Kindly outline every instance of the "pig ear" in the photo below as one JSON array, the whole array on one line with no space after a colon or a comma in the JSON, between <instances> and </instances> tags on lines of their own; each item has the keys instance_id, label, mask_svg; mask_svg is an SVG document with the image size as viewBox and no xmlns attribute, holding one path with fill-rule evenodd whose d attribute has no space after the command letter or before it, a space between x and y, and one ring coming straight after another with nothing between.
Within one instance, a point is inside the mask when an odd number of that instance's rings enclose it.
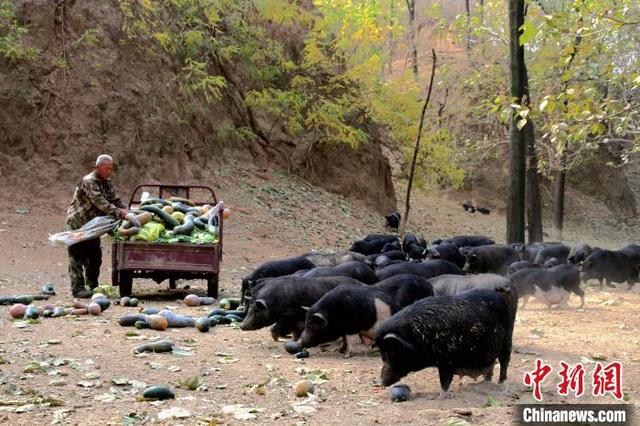
<instances>
[{"instance_id":1,"label":"pig ear","mask_svg":"<svg viewBox=\"0 0 640 426\"><path fill-rule=\"evenodd\" d=\"M327 322L327 321L323 314L321 313L314 313L310 318L311 323L315 326L322 327L326 326Z\"/></svg>"},{"instance_id":2,"label":"pig ear","mask_svg":"<svg viewBox=\"0 0 640 426\"><path fill-rule=\"evenodd\" d=\"M405 340L401 338L394 333L388 333L383 337L383 341L389 349L394 349L406 351L413 351L413 346Z\"/></svg>"},{"instance_id":3,"label":"pig ear","mask_svg":"<svg viewBox=\"0 0 640 426\"><path fill-rule=\"evenodd\" d=\"M503 285L496 285L495 290L496 291L502 293L510 293L511 290L509 286Z\"/></svg>"},{"instance_id":4,"label":"pig ear","mask_svg":"<svg viewBox=\"0 0 640 426\"><path fill-rule=\"evenodd\" d=\"M255 304L257 308L261 308L265 310L267 309L267 305L265 300L263 299L257 299L255 302Z\"/></svg>"}]
</instances>

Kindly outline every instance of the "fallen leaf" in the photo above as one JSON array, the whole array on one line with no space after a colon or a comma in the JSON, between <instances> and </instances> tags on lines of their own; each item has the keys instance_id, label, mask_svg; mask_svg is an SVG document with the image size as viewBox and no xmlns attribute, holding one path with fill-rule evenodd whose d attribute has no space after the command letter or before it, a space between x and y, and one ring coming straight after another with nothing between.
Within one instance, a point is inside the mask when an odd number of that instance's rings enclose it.
<instances>
[{"instance_id":1,"label":"fallen leaf","mask_svg":"<svg viewBox=\"0 0 640 426\"><path fill-rule=\"evenodd\" d=\"M57 367L67 365L71 360L64 358L55 358L52 362L53 365Z\"/></svg>"},{"instance_id":2,"label":"fallen leaf","mask_svg":"<svg viewBox=\"0 0 640 426\"><path fill-rule=\"evenodd\" d=\"M594 360L598 361L602 361L607 360L607 356L603 355L604 354L594 353L596 354L589 353L589 356Z\"/></svg>"},{"instance_id":3,"label":"fallen leaf","mask_svg":"<svg viewBox=\"0 0 640 426\"><path fill-rule=\"evenodd\" d=\"M222 407L222 412L225 414L232 414L236 419L241 420L250 420L257 419L257 413L264 411L263 409L259 408L254 408L246 407L240 404L235 405L227 405Z\"/></svg>"},{"instance_id":4,"label":"fallen leaf","mask_svg":"<svg viewBox=\"0 0 640 426\"><path fill-rule=\"evenodd\" d=\"M294 370L299 374L309 380L315 385L324 383L329 381L328 377L325 371L319 369L313 370L307 370L303 366Z\"/></svg>"},{"instance_id":5,"label":"fallen leaf","mask_svg":"<svg viewBox=\"0 0 640 426\"><path fill-rule=\"evenodd\" d=\"M223 356L218 356L217 361L217 363L222 364L231 364L239 361L239 359L234 357L232 356L234 355L227 354Z\"/></svg>"},{"instance_id":6,"label":"fallen leaf","mask_svg":"<svg viewBox=\"0 0 640 426\"><path fill-rule=\"evenodd\" d=\"M62 409L60 410L56 410L53 415L53 419L51 424L60 424L64 423L65 418L74 410L71 409Z\"/></svg>"},{"instance_id":7,"label":"fallen leaf","mask_svg":"<svg viewBox=\"0 0 640 426\"><path fill-rule=\"evenodd\" d=\"M107 403L108 402L112 402L118 399L116 394L112 393L105 393L100 395L94 396L94 400L95 400Z\"/></svg>"},{"instance_id":8,"label":"fallen leaf","mask_svg":"<svg viewBox=\"0 0 640 426\"><path fill-rule=\"evenodd\" d=\"M582 364L594 364L595 362L595 361L589 358L582 356L580 359Z\"/></svg>"},{"instance_id":9,"label":"fallen leaf","mask_svg":"<svg viewBox=\"0 0 640 426\"><path fill-rule=\"evenodd\" d=\"M540 338L544 336L544 331L539 329L532 329L531 332L530 337L535 338Z\"/></svg>"},{"instance_id":10,"label":"fallen leaf","mask_svg":"<svg viewBox=\"0 0 640 426\"><path fill-rule=\"evenodd\" d=\"M130 384L133 388L140 389L147 388L148 386L148 384L144 382L134 381L136 380L132 380L131 379Z\"/></svg>"},{"instance_id":11,"label":"fallen leaf","mask_svg":"<svg viewBox=\"0 0 640 426\"><path fill-rule=\"evenodd\" d=\"M203 383L203 381L202 377L198 375L194 377L185 379L184 381L179 382L180 386L181 387L190 390L195 390L199 388Z\"/></svg>"},{"instance_id":12,"label":"fallen leaf","mask_svg":"<svg viewBox=\"0 0 640 426\"><path fill-rule=\"evenodd\" d=\"M139 422L142 424L146 423L148 419L147 413L146 412L140 413L132 412L127 415L122 417L122 421L123 425L127 426L132 425Z\"/></svg>"},{"instance_id":13,"label":"fallen leaf","mask_svg":"<svg viewBox=\"0 0 640 426\"><path fill-rule=\"evenodd\" d=\"M18 407L17 406L14 410L15 413L24 413L33 411L36 409L36 405L34 404L25 404L27 405L22 405Z\"/></svg>"},{"instance_id":14,"label":"fallen leaf","mask_svg":"<svg viewBox=\"0 0 640 426\"><path fill-rule=\"evenodd\" d=\"M310 405L307 405L303 403L299 403L295 404L292 404L292 407L295 412L301 414L312 414L316 412L317 410L316 408Z\"/></svg>"},{"instance_id":15,"label":"fallen leaf","mask_svg":"<svg viewBox=\"0 0 640 426\"><path fill-rule=\"evenodd\" d=\"M490 395L487 395L486 401L483 407L495 407L500 406L502 405L501 401L498 400L494 398Z\"/></svg>"},{"instance_id":16,"label":"fallen leaf","mask_svg":"<svg viewBox=\"0 0 640 426\"><path fill-rule=\"evenodd\" d=\"M129 385L130 383L129 379L125 377L117 377L119 378L114 378L111 380L114 385L120 386Z\"/></svg>"},{"instance_id":17,"label":"fallen leaf","mask_svg":"<svg viewBox=\"0 0 640 426\"><path fill-rule=\"evenodd\" d=\"M446 419L442 424L442 426L465 426L470 425L470 423L460 418L454 417L453 417Z\"/></svg>"},{"instance_id":18,"label":"fallen leaf","mask_svg":"<svg viewBox=\"0 0 640 426\"><path fill-rule=\"evenodd\" d=\"M187 357L195 355L192 352L182 349L175 347L174 348L171 353L175 356L182 357Z\"/></svg>"},{"instance_id":19,"label":"fallen leaf","mask_svg":"<svg viewBox=\"0 0 640 426\"><path fill-rule=\"evenodd\" d=\"M523 350L514 349L513 352L525 355L529 355L538 356L540 355L540 353Z\"/></svg>"},{"instance_id":20,"label":"fallen leaf","mask_svg":"<svg viewBox=\"0 0 640 426\"><path fill-rule=\"evenodd\" d=\"M23 368L23 372L25 373L38 372L42 372L46 371L47 368L51 366L52 365L47 362L43 361L42 362L38 361L32 361Z\"/></svg>"},{"instance_id":21,"label":"fallen leaf","mask_svg":"<svg viewBox=\"0 0 640 426\"><path fill-rule=\"evenodd\" d=\"M175 418L187 418L191 417L191 413L185 409L178 407L174 407L161 411L158 415L158 420L165 420Z\"/></svg>"}]
</instances>

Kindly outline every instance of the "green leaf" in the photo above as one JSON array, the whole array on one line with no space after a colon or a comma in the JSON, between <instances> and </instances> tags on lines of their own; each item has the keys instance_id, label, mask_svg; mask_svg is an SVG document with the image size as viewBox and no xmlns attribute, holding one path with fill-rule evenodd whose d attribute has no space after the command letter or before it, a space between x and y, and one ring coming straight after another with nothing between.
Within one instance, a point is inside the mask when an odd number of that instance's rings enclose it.
<instances>
[{"instance_id":1,"label":"green leaf","mask_svg":"<svg viewBox=\"0 0 640 426\"><path fill-rule=\"evenodd\" d=\"M527 19L521 27L522 33L519 38L519 42L521 46L531 41L536 35L537 31L531 20Z\"/></svg>"},{"instance_id":2,"label":"green leaf","mask_svg":"<svg viewBox=\"0 0 640 426\"><path fill-rule=\"evenodd\" d=\"M516 126L518 130L522 130L522 128L526 125L527 121L526 119L521 119L517 122Z\"/></svg>"},{"instance_id":3,"label":"green leaf","mask_svg":"<svg viewBox=\"0 0 640 426\"><path fill-rule=\"evenodd\" d=\"M486 401L483 407L492 407L501 406L502 404L502 402L494 398L490 395L487 395Z\"/></svg>"},{"instance_id":4,"label":"green leaf","mask_svg":"<svg viewBox=\"0 0 640 426\"><path fill-rule=\"evenodd\" d=\"M548 104L548 99L545 99L540 103L539 108L541 112L544 111Z\"/></svg>"},{"instance_id":5,"label":"green leaf","mask_svg":"<svg viewBox=\"0 0 640 426\"><path fill-rule=\"evenodd\" d=\"M606 127L604 124L600 123L595 123L590 126L590 132L594 135L601 135L605 133L606 131Z\"/></svg>"},{"instance_id":6,"label":"green leaf","mask_svg":"<svg viewBox=\"0 0 640 426\"><path fill-rule=\"evenodd\" d=\"M196 376L191 378L188 378L183 381L179 382L180 386L181 387L185 389L192 390L196 390L204 383L203 378L199 375Z\"/></svg>"}]
</instances>

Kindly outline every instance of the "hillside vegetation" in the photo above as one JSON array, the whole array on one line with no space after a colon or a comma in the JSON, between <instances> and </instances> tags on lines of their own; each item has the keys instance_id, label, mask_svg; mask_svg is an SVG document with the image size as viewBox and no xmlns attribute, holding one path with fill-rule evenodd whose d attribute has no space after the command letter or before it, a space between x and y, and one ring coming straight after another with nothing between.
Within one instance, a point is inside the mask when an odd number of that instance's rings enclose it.
<instances>
[{"instance_id":1,"label":"hillside vegetation","mask_svg":"<svg viewBox=\"0 0 640 426\"><path fill-rule=\"evenodd\" d=\"M3 195L9 199L18 189L36 198L44 191L67 190L101 151L116 156L117 182L124 191L143 181L212 182L227 162L234 161L262 170L277 169L297 175L328 190L359 200L380 214L397 208L396 184L404 185L416 138L418 117L428 81L432 46L438 55L434 92L418 157L416 181L419 188L463 190L459 196L499 210L504 209L509 102L504 3L499 1L471 2L468 11L460 4L442 4L430 0L385 2L250 0L218 0L0 1L0 174ZM551 185L560 171L567 173L570 189L595 198L621 220L636 216L635 154L638 117L637 30L636 9L630 2L560 2L549 0L530 5L522 41L526 45L532 94L531 105L520 105L517 114L536 125L538 172L544 186L545 215L551 215Z\"/></svg>"}]
</instances>

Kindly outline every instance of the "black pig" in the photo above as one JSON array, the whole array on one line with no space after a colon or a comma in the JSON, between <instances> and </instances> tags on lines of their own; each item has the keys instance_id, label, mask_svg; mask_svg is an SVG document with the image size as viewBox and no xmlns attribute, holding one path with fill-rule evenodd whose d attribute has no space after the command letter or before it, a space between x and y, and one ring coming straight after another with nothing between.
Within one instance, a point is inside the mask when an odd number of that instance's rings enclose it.
<instances>
[{"instance_id":1,"label":"black pig","mask_svg":"<svg viewBox=\"0 0 640 426\"><path fill-rule=\"evenodd\" d=\"M429 367L438 367L441 387L440 399L450 398L449 390L454 374L467 375L475 378L481 375L489 382L492 377L496 357L500 364L499 382L504 382L507 378L507 371L511 354L513 329L517 307L517 301L508 289L501 287L495 290L472 290L456 296L446 296L425 298L405 308L381 324L377 329L375 342L380 349L383 365L381 373L381 381L384 386L391 385L410 373Z\"/></svg>"}]
</instances>

